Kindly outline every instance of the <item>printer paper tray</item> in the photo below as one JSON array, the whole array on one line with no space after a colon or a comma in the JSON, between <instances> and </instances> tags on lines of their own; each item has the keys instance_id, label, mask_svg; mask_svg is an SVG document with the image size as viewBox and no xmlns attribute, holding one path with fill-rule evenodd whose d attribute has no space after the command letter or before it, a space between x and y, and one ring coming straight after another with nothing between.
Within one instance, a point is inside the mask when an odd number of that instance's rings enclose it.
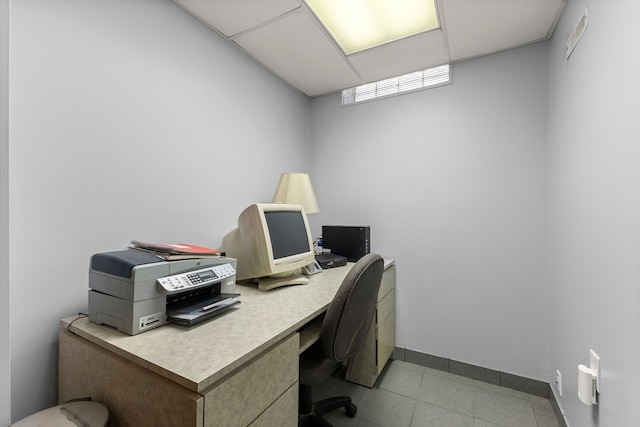
<instances>
[{"instance_id":1,"label":"printer paper tray","mask_svg":"<svg viewBox=\"0 0 640 427\"><path fill-rule=\"evenodd\" d=\"M172 307L170 306L167 307L167 320L173 323L184 325L192 325L220 314L240 303L238 298L241 294L223 294L212 296L207 298L199 299L195 302L190 300L188 305L178 304Z\"/></svg>"}]
</instances>

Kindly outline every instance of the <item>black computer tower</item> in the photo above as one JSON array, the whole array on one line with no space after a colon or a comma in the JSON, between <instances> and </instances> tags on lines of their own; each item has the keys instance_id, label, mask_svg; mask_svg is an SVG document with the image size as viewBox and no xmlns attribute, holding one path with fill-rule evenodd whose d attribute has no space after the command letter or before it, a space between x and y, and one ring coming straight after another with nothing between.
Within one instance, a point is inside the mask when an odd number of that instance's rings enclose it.
<instances>
[{"instance_id":1,"label":"black computer tower","mask_svg":"<svg viewBox=\"0 0 640 427\"><path fill-rule=\"evenodd\" d=\"M355 262L360 258L370 252L370 226L328 226L322 226L322 244L323 250L329 250L334 254L341 255L347 258L348 262Z\"/></svg>"}]
</instances>

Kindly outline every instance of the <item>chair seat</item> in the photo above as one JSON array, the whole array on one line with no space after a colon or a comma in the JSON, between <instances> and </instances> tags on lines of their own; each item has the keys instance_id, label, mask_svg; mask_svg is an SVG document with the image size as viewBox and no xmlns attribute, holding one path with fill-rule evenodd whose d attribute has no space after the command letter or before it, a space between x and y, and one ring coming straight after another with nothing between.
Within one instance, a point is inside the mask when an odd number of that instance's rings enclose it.
<instances>
[{"instance_id":1,"label":"chair seat","mask_svg":"<svg viewBox=\"0 0 640 427\"><path fill-rule=\"evenodd\" d=\"M316 342L314 345L305 351L305 357L300 359L299 381L303 384L316 384L321 382L337 371L342 365L342 363L327 359L322 350L320 342Z\"/></svg>"}]
</instances>

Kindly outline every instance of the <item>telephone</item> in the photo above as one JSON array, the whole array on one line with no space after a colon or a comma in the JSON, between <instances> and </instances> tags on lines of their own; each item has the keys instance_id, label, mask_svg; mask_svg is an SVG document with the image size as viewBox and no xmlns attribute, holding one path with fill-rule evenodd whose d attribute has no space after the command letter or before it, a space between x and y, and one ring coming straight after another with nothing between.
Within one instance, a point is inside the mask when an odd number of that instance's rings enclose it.
<instances>
[{"instance_id":1,"label":"telephone","mask_svg":"<svg viewBox=\"0 0 640 427\"><path fill-rule=\"evenodd\" d=\"M307 275L311 275L316 274L322 272L322 269L318 261L314 260L314 262L302 268L302 274Z\"/></svg>"}]
</instances>

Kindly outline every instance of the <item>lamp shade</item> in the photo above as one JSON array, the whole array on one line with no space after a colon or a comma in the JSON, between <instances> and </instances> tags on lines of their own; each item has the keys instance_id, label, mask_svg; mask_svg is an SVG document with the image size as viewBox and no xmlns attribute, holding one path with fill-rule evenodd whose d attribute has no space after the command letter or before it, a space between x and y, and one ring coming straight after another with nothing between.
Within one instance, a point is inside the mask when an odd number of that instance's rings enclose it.
<instances>
[{"instance_id":1,"label":"lamp shade","mask_svg":"<svg viewBox=\"0 0 640 427\"><path fill-rule=\"evenodd\" d=\"M302 205L307 214L319 212L317 201L312 186L309 175L305 173L282 173L272 200L273 203L278 203Z\"/></svg>"}]
</instances>

